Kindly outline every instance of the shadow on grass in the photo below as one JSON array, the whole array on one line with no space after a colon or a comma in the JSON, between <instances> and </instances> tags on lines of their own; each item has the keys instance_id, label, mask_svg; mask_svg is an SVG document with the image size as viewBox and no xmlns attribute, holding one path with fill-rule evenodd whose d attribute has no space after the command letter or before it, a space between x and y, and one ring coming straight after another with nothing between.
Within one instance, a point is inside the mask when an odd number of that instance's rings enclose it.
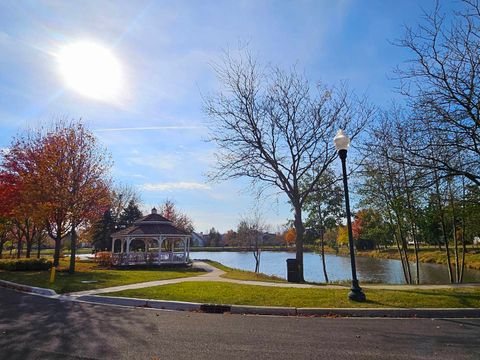
<instances>
[{"instance_id":1,"label":"shadow on grass","mask_svg":"<svg viewBox=\"0 0 480 360\"><path fill-rule=\"evenodd\" d=\"M53 289L58 293L67 293L101 288L136 283L200 275L203 271L193 268L170 269L164 268L147 268L140 270L124 269L120 270L114 269L107 269L96 266L92 266L79 266L79 270L74 274L70 274L65 270L57 271L55 282L51 285L49 281L50 275L50 271L20 272L10 272L4 271L0 272L0 279L15 282L26 285Z\"/></svg>"}]
</instances>

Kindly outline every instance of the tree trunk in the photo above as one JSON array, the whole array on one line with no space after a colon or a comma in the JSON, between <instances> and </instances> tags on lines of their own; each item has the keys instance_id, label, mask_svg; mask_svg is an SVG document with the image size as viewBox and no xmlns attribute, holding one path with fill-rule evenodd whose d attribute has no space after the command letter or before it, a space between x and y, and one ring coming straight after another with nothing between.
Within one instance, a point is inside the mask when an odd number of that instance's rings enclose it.
<instances>
[{"instance_id":1,"label":"tree trunk","mask_svg":"<svg viewBox=\"0 0 480 360\"><path fill-rule=\"evenodd\" d=\"M435 171L435 185L438 210L440 213L440 219L441 223L442 235L444 242L447 259L448 272L449 276L450 283L454 283L451 261L450 251L448 242L444 211L443 207L441 201L442 203L440 192L440 186L438 176Z\"/></svg>"},{"instance_id":2,"label":"tree trunk","mask_svg":"<svg viewBox=\"0 0 480 360\"><path fill-rule=\"evenodd\" d=\"M258 248L256 248L254 252L255 262L255 273L259 273L260 259L260 249Z\"/></svg>"},{"instance_id":3,"label":"tree trunk","mask_svg":"<svg viewBox=\"0 0 480 360\"><path fill-rule=\"evenodd\" d=\"M326 284L327 283L329 283L328 274L327 274L325 257L324 246L324 233L322 230L321 239L321 252L323 271Z\"/></svg>"},{"instance_id":4,"label":"tree trunk","mask_svg":"<svg viewBox=\"0 0 480 360\"><path fill-rule=\"evenodd\" d=\"M458 253L458 249L457 226L457 222L456 218L457 216L455 206L453 194L451 184L448 184L449 191L450 195L450 201L452 209L452 213L453 235L453 251L455 258L455 280L457 283L460 282L460 265L459 261L460 259Z\"/></svg>"},{"instance_id":5,"label":"tree trunk","mask_svg":"<svg viewBox=\"0 0 480 360\"><path fill-rule=\"evenodd\" d=\"M6 242L6 238L4 237L2 237L0 241L0 259L2 259L2 256L4 244Z\"/></svg>"},{"instance_id":6,"label":"tree trunk","mask_svg":"<svg viewBox=\"0 0 480 360\"><path fill-rule=\"evenodd\" d=\"M416 284L420 284L420 270L419 265L418 246L418 242L416 230L415 218L413 212L413 203L411 195L409 182L408 182L406 169L404 160L402 162L402 169L404 181L404 185L407 198L408 211L409 217L410 227L414 244L414 250L416 265ZM402 152L402 158L404 155L402 150Z\"/></svg>"},{"instance_id":7,"label":"tree trunk","mask_svg":"<svg viewBox=\"0 0 480 360\"><path fill-rule=\"evenodd\" d=\"M33 245L32 240L28 240L30 241L26 241L26 258L30 258L31 254L32 246Z\"/></svg>"},{"instance_id":8,"label":"tree trunk","mask_svg":"<svg viewBox=\"0 0 480 360\"><path fill-rule=\"evenodd\" d=\"M296 251L297 273L299 282L304 282L303 254L303 244L304 226L302 220L302 212L300 204L295 204L295 218L294 225L296 232Z\"/></svg>"},{"instance_id":9,"label":"tree trunk","mask_svg":"<svg viewBox=\"0 0 480 360\"><path fill-rule=\"evenodd\" d=\"M408 256L408 247L403 230L401 219L397 211L395 210L394 210L397 220L397 225L399 237L401 244L401 250L405 259L405 266L407 278L407 284L412 284L412 279L410 266Z\"/></svg>"},{"instance_id":10,"label":"tree trunk","mask_svg":"<svg viewBox=\"0 0 480 360\"><path fill-rule=\"evenodd\" d=\"M464 272L465 268L465 255L466 251L465 236L466 227L465 220L465 194L466 190L465 185L465 179L466 178L462 177L462 209L461 213L462 215L461 228L461 232L462 254L462 258L459 283L463 283Z\"/></svg>"},{"instance_id":11,"label":"tree trunk","mask_svg":"<svg viewBox=\"0 0 480 360\"><path fill-rule=\"evenodd\" d=\"M16 257L18 260L21 256L22 248L22 241L21 236L18 240L17 245L17 252Z\"/></svg>"},{"instance_id":12,"label":"tree trunk","mask_svg":"<svg viewBox=\"0 0 480 360\"><path fill-rule=\"evenodd\" d=\"M76 249L77 243L76 241L77 239L75 227L76 226L72 225L71 234L70 233L71 245L71 253L70 260L69 273L74 275L75 271Z\"/></svg>"},{"instance_id":13,"label":"tree trunk","mask_svg":"<svg viewBox=\"0 0 480 360\"><path fill-rule=\"evenodd\" d=\"M61 249L61 241L62 239L60 234L59 233L55 239L54 238L55 242L54 259L54 267L56 267L59 265L59 261Z\"/></svg>"}]
</instances>

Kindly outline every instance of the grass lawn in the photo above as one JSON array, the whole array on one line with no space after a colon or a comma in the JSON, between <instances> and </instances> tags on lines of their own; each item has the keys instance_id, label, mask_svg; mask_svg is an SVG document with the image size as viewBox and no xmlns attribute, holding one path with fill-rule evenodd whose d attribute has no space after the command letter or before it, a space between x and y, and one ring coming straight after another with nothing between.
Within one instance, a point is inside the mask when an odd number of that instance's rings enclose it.
<instances>
[{"instance_id":1,"label":"grass lawn","mask_svg":"<svg viewBox=\"0 0 480 360\"><path fill-rule=\"evenodd\" d=\"M79 248L75 251L77 255L82 254L91 254L92 252L92 248ZM54 249L42 249L40 253L42 255L53 255L54 253ZM62 249L61 253L62 253L67 256L70 254L70 250L66 249ZM34 251L34 254L36 254L36 251Z\"/></svg>"},{"instance_id":2,"label":"grass lawn","mask_svg":"<svg viewBox=\"0 0 480 360\"><path fill-rule=\"evenodd\" d=\"M161 269L157 268L137 270L127 269L129 270L106 269L93 262L77 261L76 266L76 273L72 275L68 274L68 260L61 260L60 269L56 274L56 280L54 284L49 284L50 271L0 271L0 279L27 285L53 289L58 293L63 293L95 289L121 285L151 281L194 276L205 273L196 269L189 268L181 269ZM84 283L81 281L95 281L92 283Z\"/></svg>"},{"instance_id":3,"label":"grass lawn","mask_svg":"<svg viewBox=\"0 0 480 360\"><path fill-rule=\"evenodd\" d=\"M287 282L285 279L275 276L265 274L261 273L258 274L254 272L237 269L228 267L218 262L210 260L201 260L206 262L215 267L226 272L225 274L220 277L239 280L259 281L274 282Z\"/></svg>"},{"instance_id":4,"label":"grass lawn","mask_svg":"<svg viewBox=\"0 0 480 360\"><path fill-rule=\"evenodd\" d=\"M281 288L251 285L245 285L217 282L185 282L182 283L110 293L109 296L115 296L184 301L207 303L268 306L307 307L326 307L331 308L354 307L375 307L422 308L429 307L433 308L466 307L480 308L480 288L447 289L437 290L376 290L370 289L366 290L367 302L363 303L353 302L347 299L348 289L315 289Z\"/></svg>"}]
</instances>

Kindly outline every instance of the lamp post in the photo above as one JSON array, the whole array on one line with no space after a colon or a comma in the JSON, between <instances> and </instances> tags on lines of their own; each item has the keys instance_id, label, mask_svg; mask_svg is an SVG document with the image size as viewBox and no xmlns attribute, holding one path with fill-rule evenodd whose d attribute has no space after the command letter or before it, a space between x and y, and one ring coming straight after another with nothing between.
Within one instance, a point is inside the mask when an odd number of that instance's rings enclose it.
<instances>
[{"instance_id":1,"label":"lamp post","mask_svg":"<svg viewBox=\"0 0 480 360\"><path fill-rule=\"evenodd\" d=\"M347 224L350 256L352 275L352 283L351 290L348 296L352 301L362 302L366 300L365 295L359 285L356 272L355 254L354 249L352 229L350 208L348 187L346 165L347 151L350 144L350 139L344 134L343 130L340 129L334 138L334 144L342 163L343 181L344 185L345 201Z\"/></svg>"}]
</instances>

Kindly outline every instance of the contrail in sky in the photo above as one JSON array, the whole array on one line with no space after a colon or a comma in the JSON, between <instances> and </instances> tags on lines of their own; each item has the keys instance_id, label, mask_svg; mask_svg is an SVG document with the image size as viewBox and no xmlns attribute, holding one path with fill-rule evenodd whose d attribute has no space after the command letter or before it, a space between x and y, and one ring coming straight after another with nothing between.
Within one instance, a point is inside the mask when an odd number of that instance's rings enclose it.
<instances>
[{"instance_id":1,"label":"contrail in sky","mask_svg":"<svg viewBox=\"0 0 480 360\"><path fill-rule=\"evenodd\" d=\"M152 126L150 127L135 127L113 128L104 128L96 129L93 131L98 132L119 131L136 131L155 130L175 130L179 129L183 130L188 129L200 129L204 127L200 126Z\"/></svg>"}]
</instances>

